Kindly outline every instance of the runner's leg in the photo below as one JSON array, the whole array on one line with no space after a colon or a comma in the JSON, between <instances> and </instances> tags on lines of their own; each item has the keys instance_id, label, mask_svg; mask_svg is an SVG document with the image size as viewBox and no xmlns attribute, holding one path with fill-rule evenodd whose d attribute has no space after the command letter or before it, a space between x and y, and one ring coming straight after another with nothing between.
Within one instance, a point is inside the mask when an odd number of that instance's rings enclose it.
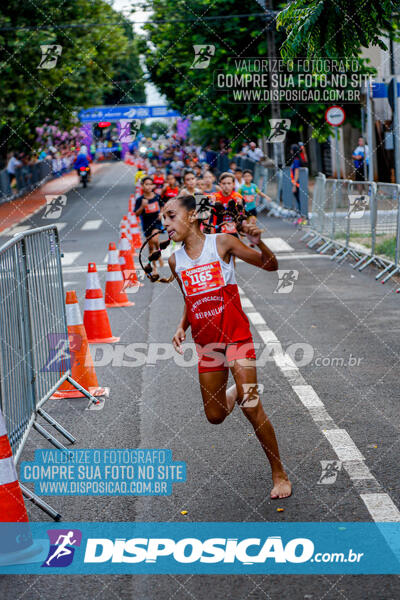
<instances>
[{"instance_id":1,"label":"runner's leg","mask_svg":"<svg viewBox=\"0 0 400 600\"><path fill-rule=\"evenodd\" d=\"M231 371L235 380L238 392L238 397L237 401L244 414L253 426L255 433L261 444L266 454L271 466L272 476L274 486L271 492L271 498L283 498L291 495L291 485L281 462L278 446L273 426L266 415L257 390L257 373L254 359L238 359L230 363Z\"/></svg>"}]
</instances>

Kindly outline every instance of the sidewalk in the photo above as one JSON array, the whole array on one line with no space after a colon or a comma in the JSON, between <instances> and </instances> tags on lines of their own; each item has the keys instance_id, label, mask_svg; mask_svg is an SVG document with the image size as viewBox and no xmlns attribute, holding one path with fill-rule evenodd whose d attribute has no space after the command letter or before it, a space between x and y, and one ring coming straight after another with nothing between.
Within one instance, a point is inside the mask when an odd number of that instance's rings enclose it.
<instances>
[{"instance_id":1,"label":"sidewalk","mask_svg":"<svg viewBox=\"0 0 400 600\"><path fill-rule=\"evenodd\" d=\"M71 172L61 177L53 179L42 185L23 197L0 205L0 233L4 233L22 221L40 211L42 207L46 205L46 195L58 195L66 193L78 185L77 177L75 172ZM98 173L105 165L104 163L100 164L92 164L91 169L92 176Z\"/></svg>"}]
</instances>

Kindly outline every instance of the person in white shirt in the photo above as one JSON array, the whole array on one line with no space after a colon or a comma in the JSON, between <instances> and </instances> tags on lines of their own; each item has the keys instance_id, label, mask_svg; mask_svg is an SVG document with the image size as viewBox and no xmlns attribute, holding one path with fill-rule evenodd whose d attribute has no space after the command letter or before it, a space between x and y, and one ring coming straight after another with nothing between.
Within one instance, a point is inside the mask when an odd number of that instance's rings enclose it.
<instances>
[{"instance_id":1,"label":"person in white shirt","mask_svg":"<svg viewBox=\"0 0 400 600\"><path fill-rule=\"evenodd\" d=\"M250 142L249 149L247 152L247 157L250 159L256 161L254 162L259 162L264 156L264 155L261 149L257 147L255 142Z\"/></svg>"},{"instance_id":2,"label":"person in white shirt","mask_svg":"<svg viewBox=\"0 0 400 600\"><path fill-rule=\"evenodd\" d=\"M235 191L238 192L239 192L239 190L244 183L242 168L236 167L234 174L235 180L234 178L235 187Z\"/></svg>"}]
</instances>

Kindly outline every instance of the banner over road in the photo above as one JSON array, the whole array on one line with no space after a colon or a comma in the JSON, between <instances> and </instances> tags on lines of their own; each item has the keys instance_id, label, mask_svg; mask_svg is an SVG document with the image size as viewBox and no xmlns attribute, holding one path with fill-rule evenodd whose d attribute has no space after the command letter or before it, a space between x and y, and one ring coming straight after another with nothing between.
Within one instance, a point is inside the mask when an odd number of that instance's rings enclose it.
<instances>
[{"instance_id":1,"label":"banner over road","mask_svg":"<svg viewBox=\"0 0 400 600\"><path fill-rule=\"evenodd\" d=\"M137 119L156 118L179 117L180 113L166 106L126 105L120 105L116 106L105 106L93 107L80 111L78 115L79 119L82 123L89 122L108 121L106 120L114 121L122 119Z\"/></svg>"}]
</instances>

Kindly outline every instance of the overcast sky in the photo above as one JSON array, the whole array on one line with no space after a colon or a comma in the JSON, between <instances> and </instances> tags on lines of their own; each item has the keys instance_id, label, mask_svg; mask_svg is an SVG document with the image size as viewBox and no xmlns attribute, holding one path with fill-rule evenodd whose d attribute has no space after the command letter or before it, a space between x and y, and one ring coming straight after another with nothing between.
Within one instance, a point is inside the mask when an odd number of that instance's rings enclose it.
<instances>
[{"instance_id":1,"label":"overcast sky","mask_svg":"<svg viewBox=\"0 0 400 600\"><path fill-rule=\"evenodd\" d=\"M143 23L135 23L135 21L143 22L150 18L152 12L145 12L139 9L133 16L130 12L131 9L140 4L137 0L114 0L113 7L117 11L121 12L134 23L134 29L136 33L144 34ZM154 85L146 83L146 87L147 105L163 105L167 104L166 98L159 93Z\"/></svg>"}]
</instances>

